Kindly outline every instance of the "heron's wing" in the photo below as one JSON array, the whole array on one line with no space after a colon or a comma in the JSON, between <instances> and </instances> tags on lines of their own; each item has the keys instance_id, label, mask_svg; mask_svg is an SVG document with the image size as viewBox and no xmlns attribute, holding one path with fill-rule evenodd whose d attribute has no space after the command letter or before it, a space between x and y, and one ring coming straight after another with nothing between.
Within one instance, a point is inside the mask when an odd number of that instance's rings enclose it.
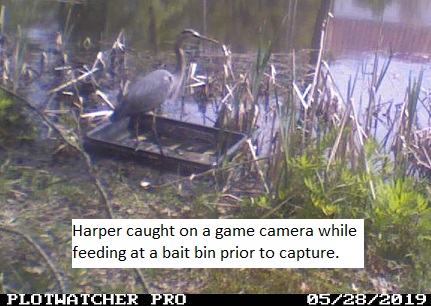
<instances>
[{"instance_id":1,"label":"heron's wing","mask_svg":"<svg viewBox=\"0 0 431 306\"><path fill-rule=\"evenodd\" d=\"M175 78L168 70L157 70L147 75L138 77L131 83L127 92L122 101L115 111L114 115L115 119L119 119L139 113L151 111L162 105L165 100L169 98L175 87Z\"/></svg>"}]
</instances>

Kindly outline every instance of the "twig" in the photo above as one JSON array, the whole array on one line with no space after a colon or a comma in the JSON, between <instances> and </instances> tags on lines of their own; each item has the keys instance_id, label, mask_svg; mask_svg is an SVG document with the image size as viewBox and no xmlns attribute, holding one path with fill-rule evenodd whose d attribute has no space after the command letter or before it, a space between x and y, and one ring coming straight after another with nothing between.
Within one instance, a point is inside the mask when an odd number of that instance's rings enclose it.
<instances>
[{"instance_id":1,"label":"twig","mask_svg":"<svg viewBox=\"0 0 431 306\"><path fill-rule=\"evenodd\" d=\"M72 80L69 81L53 89L48 92L50 94L57 92L73 84L74 84L90 75L99 70L99 68L93 68L93 69Z\"/></svg>"},{"instance_id":2,"label":"twig","mask_svg":"<svg viewBox=\"0 0 431 306\"><path fill-rule=\"evenodd\" d=\"M48 255L44 252L43 248L36 243L31 237L24 233L23 232L0 225L0 230L8 233L17 235L22 237L37 250L47 263L51 270L55 278L60 289L61 294L66 292L66 288L61 275Z\"/></svg>"},{"instance_id":3,"label":"twig","mask_svg":"<svg viewBox=\"0 0 431 306\"><path fill-rule=\"evenodd\" d=\"M211 169L200 173L198 174L192 174L189 176L183 177L174 181L169 182L164 184L156 185L152 185L151 188L164 188L168 186L169 186L189 180L194 180L195 178L202 177L207 175L211 175L217 172L228 170L241 166L252 163L257 161L269 159L275 156L273 155L263 157L259 158L245 161L246 162L237 163L228 165L228 166L215 169Z\"/></svg>"},{"instance_id":4,"label":"twig","mask_svg":"<svg viewBox=\"0 0 431 306\"><path fill-rule=\"evenodd\" d=\"M115 109L115 107L109 100L106 94L101 91L99 90L100 89L96 90L96 95L97 95L102 98L102 99L111 109Z\"/></svg>"}]
</instances>

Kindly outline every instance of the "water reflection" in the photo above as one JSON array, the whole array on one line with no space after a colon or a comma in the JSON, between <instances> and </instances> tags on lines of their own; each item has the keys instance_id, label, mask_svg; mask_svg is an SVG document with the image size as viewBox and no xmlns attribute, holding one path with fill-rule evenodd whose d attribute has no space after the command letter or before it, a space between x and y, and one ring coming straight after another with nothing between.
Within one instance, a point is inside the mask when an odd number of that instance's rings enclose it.
<instances>
[{"instance_id":1,"label":"water reflection","mask_svg":"<svg viewBox=\"0 0 431 306\"><path fill-rule=\"evenodd\" d=\"M125 30L128 45L137 50L150 50L154 51L170 49L170 45L179 31L185 28L193 28L211 37L215 37L231 46L233 52L240 53L256 51L262 30L266 40L274 42L274 52L286 52L290 46L296 49L310 48L316 18L320 4L314 0L296 1L275 0L271 1L259 0L183 0L179 1L95 0L78 2L31 0L13 1L2 1L7 9L5 31L9 33L16 32L18 24L23 28L29 39L44 44L52 44L56 32L61 31L70 42L81 44L85 41L109 43L115 39L121 29ZM383 50L390 48L400 53L429 52L431 45L430 31L431 21L431 3L427 0L416 0L412 1L394 0L368 1L360 0L333 1L333 18L330 23L331 28L328 45L329 54L334 57L346 56L353 51L373 51L382 37L380 46ZM295 10L294 34L290 35L290 26L282 21Z\"/></svg>"},{"instance_id":2,"label":"water reflection","mask_svg":"<svg viewBox=\"0 0 431 306\"><path fill-rule=\"evenodd\" d=\"M364 1L359 1L350 0L346 1L334 1L333 13L335 17L330 24L331 30L328 44L329 48L329 53L336 58L350 56L354 52L363 52L370 51L372 52L378 48L385 51L391 49L399 56L409 56L424 53L429 53L431 50L431 4L428 0L405 1L400 0L380 1L382 7L378 9L364 5Z\"/></svg>"},{"instance_id":3,"label":"water reflection","mask_svg":"<svg viewBox=\"0 0 431 306\"><path fill-rule=\"evenodd\" d=\"M166 44L173 41L179 31L185 28L193 28L209 36L216 37L232 46L234 52L247 52L256 50L259 40L259 33L264 28L266 38L276 40L274 46L276 52L286 51L288 35L282 35L288 32L287 25L282 26L282 22L292 9L296 9L297 19L301 25L296 27L293 39L293 44L296 49L309 48L315 16L319 7L314 0L296 1L274 0L270 1L256 0L207 0L147 1L131 0L127 1L109 0L97 0L78 2L73 3L60 1L27 0L19 1L8 0L4 2L7 9L7 16L6 31L10 33L16 30L17 25L21 25L25 29L41 29L51 32L53 36L56 31L62 31L73 42L81 43L88 38L94 42L102 41L107 42L112 41L121 29L126 29L128 43L138 50L151 50L155 51L166 48ZM35 34L32 39L38 39Z\"/></svg>"},{"instance_id":4,"label":"water reflection","mask_svg":"<svg viewBox=\"0 0 431 306\"><path fill-rule=\"evenodd\" d=\"M245 53L252 54L256 51L260 42L266 47L272 41L274 52L286 53L292 48L298 49L309 48L311 44L315 16L319 7L314 0L296 1L276 0L272 1L254 0L249 1L237 0L233 1L197 0L165 1L140 1L136 0L124 1L111 0L73 1L60 1L26 0L18 1L8 0L4 2L7 18L5 33L17 33L17 28L21 27L26 44L36 53L56 48L56 34L61 33L69 60L89 65L97 52L108 49L119 33L124 29L126 46L129 59L130 76L169 66L172 59L165 55L159 56L163 51L172 51L172 44L178 33L185 28L192 28L226 43L235 54ZM29 92L36 101L48 99L39 90L40 84L32 84ZM291 20L298 20L300 25L292 26L283 22L284 17L296 14ZM92 52L92 58L78 53L85 48ZM206 110L201 100L199 107L201 111ZM209 111L203 118L215 116ZM115 100L116 93L107 92ZM249 69L252 63L248 63Z\"/></svg>"}]
</instances>

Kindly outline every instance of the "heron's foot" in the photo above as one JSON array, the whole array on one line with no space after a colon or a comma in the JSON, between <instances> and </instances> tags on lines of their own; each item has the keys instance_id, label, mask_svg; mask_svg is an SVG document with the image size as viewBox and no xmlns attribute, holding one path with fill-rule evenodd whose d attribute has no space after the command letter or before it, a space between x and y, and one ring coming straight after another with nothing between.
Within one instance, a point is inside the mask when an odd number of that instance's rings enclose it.
<instances>
[{"instance_id":1,"label":"heron's foot","mask_svg":"<svg viewBox=\"0 0 431 306\"><path fill-rule=\"evenodd\" d=\"M140 141L137 139L135 141L135 151L139 151L139 150L143 149L143 146L142 146Z\"/></svg>"},{"instance_id":2,"label":"heron's foot","mask_svg":"<svg viewBox=\"0 0 431 306\"><path fill-rule=\"evenodd\" d=\"M158 145L159 149L161 155L164 156L166 155L164 153L162 147L159 143Z\"/></svg>"},{"instance_id":3,"label":"heron's foot","mask_svg":"<svg viewBox=\"0 0 431 306\"><path fill-rule=\"evenodd\" d=\"M135 141L135 151L142 150L148 150L148 143L147 145L142 141L146 139L136 138Z\"/></svg>"},{"instance_id":4,"label":"heron's foot","mask_svg":"<svg viewBox=\"0 0 431 306\"><path fill-rule=\"evenodd\" d=\"M149 138L145 135L141 134L142 135L138 135L136 139L138 142L143 141L145 141Z\"/></svg>"}]
</instances>

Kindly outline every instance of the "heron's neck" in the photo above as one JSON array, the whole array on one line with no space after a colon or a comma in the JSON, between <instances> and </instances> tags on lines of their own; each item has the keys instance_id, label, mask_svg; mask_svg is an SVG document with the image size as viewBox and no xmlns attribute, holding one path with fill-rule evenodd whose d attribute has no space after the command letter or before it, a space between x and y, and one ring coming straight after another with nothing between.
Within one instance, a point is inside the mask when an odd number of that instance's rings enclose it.
<instances>
[{"instance_id":1,"label":"heron's neck","mask_svg":"<svg viewBox=\"0 0 431 306\"><path fill-rule=\"evenodd\" d=\"M179 77L177 78L181 78L184 76L186 68L185 56L184 52L181 47L181 42L177 42L175 46L175 52L177 59L177 66L176 64L175 74Z\"/></svg>"}]
</instances>

